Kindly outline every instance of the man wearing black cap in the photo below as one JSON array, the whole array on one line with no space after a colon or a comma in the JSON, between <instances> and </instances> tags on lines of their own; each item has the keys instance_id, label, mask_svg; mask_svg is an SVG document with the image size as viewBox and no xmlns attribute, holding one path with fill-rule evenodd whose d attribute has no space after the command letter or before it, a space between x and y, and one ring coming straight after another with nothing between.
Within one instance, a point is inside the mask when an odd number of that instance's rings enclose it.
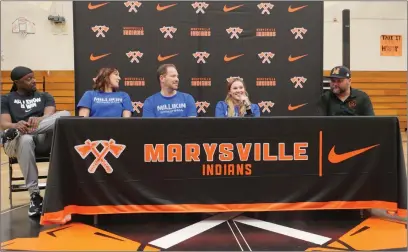
<instances>
[{"instance_id":1,"label":"man wearing black cap","mask_svg":"<svg viewBox=\"0 0 408 252\"><path fill-rule=\"evenodd\" d=\"M45 92L37 92L33 71L26 67L19 66L13 69L11 73L11 78L13 82L13 86L10 93L1 97L1 128L5 130L2 140L5 153L10 157L16 157L25 179L26 185L30 194L30 204L28 212L29 216L41 215L42 205L42 200L38 185L38 170L35 157L35 146L43 144L47 133L52 133L54 124L56 119L62 116L70 116L69 111L62 111L55 113L56 110L54 98L49 94Z\"/></svg>"},{"instance_id":2,"label":"man wearing black cap","mask_svg":"<svg viewBox=\"0 0 408 252\"><path fill-rule=\"evenodd\" d=\"M332 68L330 76L326 76L331 79L330 86L331 90L322 95L318 105L320 115L331 116L375 116L371 101L368 95L364 91L353 88L351 88L351 74L349 69L343 65Z\"/></svg>"}]
</instances>

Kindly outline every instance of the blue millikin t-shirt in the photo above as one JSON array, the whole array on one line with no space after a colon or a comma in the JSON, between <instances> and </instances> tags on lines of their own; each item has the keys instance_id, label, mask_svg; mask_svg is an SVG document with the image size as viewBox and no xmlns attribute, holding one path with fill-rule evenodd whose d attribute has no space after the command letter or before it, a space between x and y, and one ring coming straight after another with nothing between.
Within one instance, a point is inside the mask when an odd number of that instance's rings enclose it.
<instances>
[{"instance_id":1,"label":"blue millikin t-shirt","mask_svg":"<svg viewBox=\"0 0 408 252\"><path fill-rule=\"evenodd\" d=\"M104 92L93 90L91 91L86 91L79 102L77 106L79 108L84 107L90 109L90 117L122 117L122 112L125 110L132 112L134 111L131 100L129 96L126 92L121 91L115 92Z\"/></svg>"},{"instance_id":2,"label":"blue millikin t-shirt","mask_svg":"<svg viewBox=\"0 0 408 252\"><path fill-rule=\"evenodd\" d=\"M164 96L159 92L151 96L146 99L143 106L143 117L153 117L157 118L176 117L188 117L197 116L197 112L194 98L189 94L181 92L177 92L174 96L168 97Z\"/></svg>"}]
</instances>

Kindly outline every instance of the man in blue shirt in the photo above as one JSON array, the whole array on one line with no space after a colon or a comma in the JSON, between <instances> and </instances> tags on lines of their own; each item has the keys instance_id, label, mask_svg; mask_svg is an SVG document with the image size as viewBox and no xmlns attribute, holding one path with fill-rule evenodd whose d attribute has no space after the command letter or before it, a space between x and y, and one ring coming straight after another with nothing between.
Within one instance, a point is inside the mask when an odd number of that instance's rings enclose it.
<instances>
[{"instance_id":1,"label":"man in blue shirt","mask_svg":"<svg viewBox=\"0 0 408 252\"><path fill-rule=\"evenodd\" d=\"M172 64L165 64L160 66L157 71L157 77L161 87L161 91L147 98L144 103L143 108L143 117L155 117L159 118L170 117L197 117L197 112L194 98L189 94L177 91L179 83L177 68Z\"/></svg>"}]
</instances>

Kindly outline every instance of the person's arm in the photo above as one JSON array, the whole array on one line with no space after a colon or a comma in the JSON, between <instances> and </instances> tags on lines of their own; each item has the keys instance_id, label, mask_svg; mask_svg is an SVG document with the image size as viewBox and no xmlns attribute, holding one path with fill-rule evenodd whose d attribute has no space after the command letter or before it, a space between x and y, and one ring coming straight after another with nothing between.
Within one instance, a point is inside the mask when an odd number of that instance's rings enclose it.
<instances>
[{"instance_id":1,"label":"person's arm","mask_svg":"<svg viewBox=\"0 0 408 252\"><path fill-rule=\"evenodd\" d=\"M0 123L2 130L5 130L9 128L13 128L13 124L11 118L10 111L8 103L8 95L3 95L1 98L1 114Z\"/></svg>"},{"instance_id":2,"label":"person's arm","mask_svg":"<svg viewBox=\"0 0 408 252\"><path fill-rule=\"evenodd\" d=\"M89 117L90 115L90 111L92 107L92 100L91 93L88 91L86 91L78 103L77 108L79 108L79 116L85 117Z\"/></svg>"},{"instance_id":3,"label":"person's arm","mask_svg":"<svg viewBox=\"0 0 408 252\"><path fill-rule=\"evenodd\" d=\"M123 102L123 108L122 117L131 117L134 110L130 97L127 93L124 93Z\"/></svg>"},{"instance_id":4,"label":"person's arm","mask_svg":"<svg viewBox=\"0 0 408 252\"><path fill-rule=\"evenodd\" d=\"M142 118L143 117L156 117L154 111L154 109L150 99L148 98L147 98L144 103L143 108Z\"/></svg>"},{"instance_id":5,"label":"person's arm","mask_svg":"<svg viewBox=\"0 0 408 252\"><path fill-rule=\"evenodd\" d=\"M24 134L28 132L28 126L29 126L28 122L24 121L23 120L16 123L12 123L12 121L8 104L8 97L9 96L5 95L1 97L1 106L0 125L2 129L3 130L7 130L5 129L13 128L17 129L22 133Z\"/></svg>"},{"instance_id":6,"label":"person's arm","mask_svg":"<svg viewBox=\"0 0 408 252\"><path fill-rule=\"evenodd\" d=\"M364 101L362 107L362 115L367 116L375 116L375 114L371 100L369 96L367 94L364 99Z\"/></svg>"},{"instance_id":7,"label":"person's arm","mask_svg":"<svg viewBox=\"0 0 408 252\"><path fill-rule=\"evenodd\" d=\"M253 104L251 105L252 109L252 116L255 117L260 117L260 109L258 105L259 104Z\"/></svg>"},{"instance_id":8,"label":"person's arm","mask_svg":"<svg viewBox=\"0 0 408 252\"><path fill-rule=\"evenodd\" d=\"M89 117L90 113L90 109L85 107L81 107L79 110L79 116L84 117Z\"/></svg>"},{"instance_id":9,"label":"person's arm","mask_svg":"<svg viewBox=\"0 0 408 252\"><path fill-rule=\"evenodd\" d=\"M43 114L42 119L46 118L46 117L50 116L56 112L56 105L55 100L53 96L46 92L43 93L45 99L45 103L44 116Z\"/></svg>"},{"instance_id":10,"label":"person's arm","mask_svg":"<svg viewBox=\"0 0 408 252\"><path fill-rule=\"evenodd\" d=\"M188 95L187 98L187 103L186 101L187 109L187 116L190 117L197 117L197 109L194 98L190 95Z\"/></svg>"},{"instance_id":11,"label":"person's arm","mask_svg":"<svg viewBox=\"0 0 408 252\"><path fill-rule=\"evenodd\" d=\"M215 111L215 117L226 117L226 109L225 109L226 107L222 101L219 101L216 106Z\"/></svg>"},{"instance_id":12,"label":"person's arm","mask_svg":"<svg viewBox=\"0 0 408 252\"><path fill-rule=\"evenodd\" d=\"M31 130L34 130L38 128L40 122L46 118L52 115L56 112L56 107L54 98L48 93L46 92L42 93L42 94L45 101L45 107L43 112L43 116L39 117L30 117L27 122L30 126Z\"/></svg>"}]
</instances>

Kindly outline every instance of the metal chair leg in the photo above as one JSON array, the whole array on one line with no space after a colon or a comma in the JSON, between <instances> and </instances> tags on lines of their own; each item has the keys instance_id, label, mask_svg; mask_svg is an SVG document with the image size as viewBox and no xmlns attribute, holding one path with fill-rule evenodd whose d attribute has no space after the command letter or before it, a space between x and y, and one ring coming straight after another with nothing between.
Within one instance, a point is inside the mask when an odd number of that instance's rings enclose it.
<instances>
[{"instance_id":1,"label":"metal chair leg","mask_svg":"<svg viewBox=\"0 0 408 252\"><path fill-rule=\"evenodd\" d=\"M10 209L14 208L13 207L12 200L12 175L13 171L12 166L11 159L9 159L9 193Z\"/></svg>"}]
</instances>

